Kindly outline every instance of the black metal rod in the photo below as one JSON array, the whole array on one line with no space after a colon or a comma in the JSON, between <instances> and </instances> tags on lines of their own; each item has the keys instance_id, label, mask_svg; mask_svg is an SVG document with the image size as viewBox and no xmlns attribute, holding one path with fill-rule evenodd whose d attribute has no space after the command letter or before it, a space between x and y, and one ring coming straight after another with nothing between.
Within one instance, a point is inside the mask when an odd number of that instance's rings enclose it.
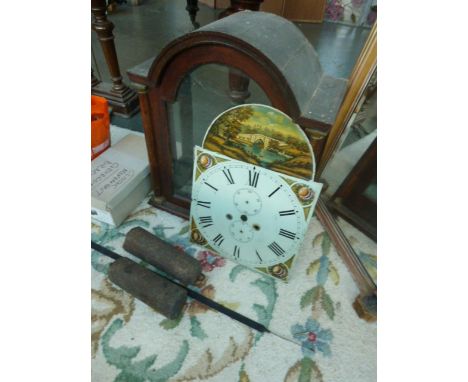
<instances>
[{"instance_id":1,"label":"black metal rod","mask_svg":"<svg viewBox=\"0 0 468 382\"><path fill-rule=\"evenodd\" d=\"M122 256L106 248L95 242L91 241L91 248L115 260L116 260L122 257Z\"/></svg>"}]
</instances>

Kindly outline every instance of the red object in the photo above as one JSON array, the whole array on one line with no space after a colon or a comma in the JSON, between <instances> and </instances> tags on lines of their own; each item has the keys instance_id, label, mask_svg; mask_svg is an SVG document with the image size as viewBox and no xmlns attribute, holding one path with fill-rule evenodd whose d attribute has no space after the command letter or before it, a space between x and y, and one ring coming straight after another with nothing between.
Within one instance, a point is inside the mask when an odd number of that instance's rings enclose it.
<instances>
[{"instance_id":1,"label":"red object","mask_svg":"<svg viewBox=\"0 0 468 382\"><path fill-rule=\"evenodd\" d=\"M97 157L108 148L110 147L110 122L108 106L108 102L105 98L96 96L91 96L91 161Z\"/></svg>"}]
</instances>

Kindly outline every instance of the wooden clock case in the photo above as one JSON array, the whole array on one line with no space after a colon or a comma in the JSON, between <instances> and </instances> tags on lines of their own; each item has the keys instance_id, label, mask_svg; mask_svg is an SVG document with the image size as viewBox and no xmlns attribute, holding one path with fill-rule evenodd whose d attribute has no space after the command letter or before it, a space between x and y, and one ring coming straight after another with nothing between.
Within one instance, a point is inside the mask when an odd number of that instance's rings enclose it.
<instances>
[{"instance_id":1,"label":"wooden clock case","mask_svg":"<svg viewBox=\"0 0 468 382\"><path fill-rule=\"evenodd\" d=\"M155 197L153 203L160 208L185 218L189 217L190 200L174 193L172 182L173 172L168 105L175 102L179 87L184 77L199 66L213 63L220 64L241 72L259 85L269 99L272 106L284 112L304 130L312 145L318 164L327 137L334 122L346 89L347 81L329 76L323 73L317 54L311 44L294 24L283 18L269 13L245 11L226 17L176 39L166 46L156 58L152 58L128 71L128 75L138 93L152 177L153 190Z\"/></svg>"}]
</instances>

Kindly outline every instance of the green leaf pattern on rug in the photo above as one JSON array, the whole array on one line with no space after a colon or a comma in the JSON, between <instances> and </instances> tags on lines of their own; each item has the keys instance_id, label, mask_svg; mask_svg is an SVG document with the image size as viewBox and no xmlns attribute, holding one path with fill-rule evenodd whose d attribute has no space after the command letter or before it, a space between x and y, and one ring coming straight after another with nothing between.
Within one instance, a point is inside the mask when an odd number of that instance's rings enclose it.
<instances>
[{"instance_id":1,"label":"green leaf pattern on rug","mask_svg":"<svg viewBox=\"0 0 468 382\"><path fill-rule=\"evenodd\" d=\"M278 296L277 293L276 281L270 277L264 276L250 283L253 285L260 289L267 298L267 302L266 306L254 303L252 307L257 314L259 323L263 325L268 328L268 326L271 320L273 312L276 302ZM244 266L240 265L236 265L229 273L229 278L231 282L235 282L238 275L244 270L249 270Z\"/></svg>"},{"instance_id":2,"label":"green leaf pattern on rug","mask_svg":"<svg viewBox=\"0 0 468 382\"><path fill-rule=\"evenodd\" d=\"M276 285L276 281L273 279L265 276L258 279L250 283L259 288L263 292L267 299L267 305L254 304L253 308L257 314L258 318L258 322L268 328L273 315L273 311L278 297ZM259 340L264 333L256 332L255 342Z\"/></svg>"},{"instance_id":3,"label":"green leaf pattern on rug","mask_svg":"<svg viewBox=\"0 0 468 382\"><path fill-rule=\"evenodd\" d=\"M253 285L260 289L267 299L267 304L265 305L256 304L256 303L252 305L252 309L256 312L258 318L258 322L268 328L270 322L272 318L273 312L276 302L278 296L276 288L276 281L270 277L264 276L250 283ZM229 278L231 282L234 282L241 271L249 269L241 265L237 265L230 271ZM264 334L258 331L255 338L255 343Z\"/></svg>"},{"instance_id":4,"label":"green leaf pattern on rug","mask_svg":"<svg viewBox=\"0 0 468 382\"><path fill-rule=\"evenodd\" d=\"M148 227L149 223L143 220L135 219L134 220L126 221L118 227L113 227L105 223L100 223L100 227L92 223L92 231L91 240L111 250L116 250L110 243L115 240L125 236L125 235L121 230L138 226ZM96 271L107 275L108 269L111 262L106 256L96 251L92 250L91 257L91 262L92 266Z\"/></svg>"},{"instance_id":5,"label":"green leaf pattern on rug","mask_svg":"<svg viewBox=\"0 0 468 382\"><path fill-rule=\"evenodd\" d=\"M191 316L190 319L191 329L190 327L190 332L192 336L198 338L202 340L208 337L207 336L206 334L203 330L199 321L196 317L197 316Z\"/></svg>"},{"instance_id":6,"label":"green leaf pattern on rug","mask_svg":"<svg viewBox=\"0 0 468 382\"><path fill-rule=\"evenodd\" d=\"M306 291L302 296L300 300L300 304L301 310L311 305L313 317L317 315L323 310L330 320L333 320L335 316L335 310L333 300L327 292L325 286L329 277L335 285L339 285L339 274L335 266L331 261L329 257L331 246L331 242L328 233L322 232L313 239L313 247L321 247L321 256L310 263L306 270L306 274L310 276L316 275L316 279L317 285ZM312 359L313 353L308 353L304 352L305 356L301 361L289 370L287 377L292 375L300 369L298 380L300 382L319 381L323 382L323 376L316 362ZM330 341L333 337L331 329L319 331L323 341ZM331 355L331 350L328 343L322 342L319 349L326 355ZM315 341L315 337L316 333L305 333L306 336L311 336L309 341ZM319 325L317 321L309 319L309 321L315 325Z\"/></svg>"},{"instance_id":7,"label":"green leaf pattern on rug","mask_svg":"<svg viewBox=\"0 0 468 382\"><path fill-rule=\"evenodd\" d=\"M263 292L267 299L267 305L261 305L256 303L252 305L252 309L257 313L257 321L268 328L273 315L273 311L278 297L276 283L274 279L264 276L250 283L258 288ZM234 283L240 272L247 269L245 266L240 265L236 265L231 271L228 278ZM241 366L241 370L239 382L250 381L246 373L242 374L243 369L245 365L243 361ZM254 341L254 345L262 337L264 333L260 332L256 332Z\"/></svg>"},{"instance_id":8,"label":"green leaf pattern on rug","mask_svg":"<svg viewBox=\"0 0 468 382\"><path fill-rule=\"evenodd\" d=\"M312 275L317 272L317 283L321 285L325 284L329 275L336 286L339 284L339 274L335 266L329 258L330 251L331 247L331 243L330 238L327 232L322 232L316 236L313 240L313 246L316 247L320 246L322 254L319 258L310 263L306 270L307 275Z\"/></svg>"},{"instance_id":9,"label":"green leaf pattern on rug","mask_svg":"<svg viewBox=\"0 0 468 382\"><path fill-rule=\"evenodd\" d=\"M166 330L170 330L176 328L180 323L183 317L183 314L179 314L181 315L178 318L174 319L167 319L167 318L161 321L159 325Z\"/></svg>"},{"instance_id":10,"label":"green leaf pattern on rug","mask_svg":"<svg viewBox=\"0 0 468 382\"><path fill-rule=\"evenodd\" d=\"M320 258L315 260L311 263L310 263L306 270L307 275L310 275L318 271L318 270L320 266Z\"/></svg>"},{"instance_id":11,"label":"green leaf pattern on rug","mask_svg":"<svg viewBox=\"0 0 468 382\"><path fill-rule=\"evenodd\" d=\"M338 285L340 280L339 274L335 266L332 262L329 257L331 246L330 238L327 232L322 232L313 239L313 247L320 247L322 253L320 257L309 264L306 270L306 275L311 275L316 274L317 285L305 292L302 296L300 302L301 309L311 305L312 307L312 311L319 312L320 308L324 311L330 319L334 319L335 313L334 303L330 296L326 291L325 286L329 278L336 285Z\"/></svg>"},{"instance_id":12,"label":"green leaf pattern on rug","mask_svg":"<svg viewBox=\"0 0 468 382\"><path fill-rule=\"evenodd\" d=\"M323 290L321 296L321 305L324 310L327 314L331 320L333 320L335 315L334 307L333 302L331 298L324 288L322 286Z\"/></svg>"},{"instance_id":13,"label":"green leaf pattern on rug","mask_svg":"<svg viewBox=\"0 0 468 382\"><path fill-rule=\"evenodd\" d=\"M96 271L107 275L108 271L108 269L112 261L104 256L100 253L98 251L92 250L91 253L91 264L92 266ZM114 249L112 248L108 248L112 250Z\"/></svg>"},{"instance_id":14,"label":"green leaf pattern on rug","mask_svg":"<svg viewBox=\"0 0 468 382\"><path fill-rule=\"evenodd\" d=\"M121 371L113 382L143 382L147 381L154 382L161 382L166 381L178 373L186 358L189 350L188 342L184 340L174 360L161 367L159 365L150 369L154 364L157 358L156 354L147 357L139 361L132 360L140 353L140 347L132 347L122 346L118 348L114 348L110 346L110 341L117 331L121 329L123 325L123 320L117 318L102 336L102 350L107 362Z\"/></svg>"},{"instance_id":15,"label":"green leaf pattern on rug","mask_svg":"<svg viewBox=\"0 0 468 382\"><path fill-rule=\"evenodd\" d=\"M307 291L302 297L300 303L301 308L303 309L306 307L311 305L313 310L317 310L319 306L316 304L320 303L320 307L324 310L330 319L333 319L335 314L333 302L331 298L322 285L316 285L316 286Z\"/></svg>"},{"instance_id":16,"label":"green leaf pattern on rug","mask_svg":"<svg viewBox=\"0 0 468 382\"><path fill-rule=\"evenodd\" d=\"M323 287L319 285L317 285L311 289L306 292L302 297L300 303L300 305L302 309L310 305L312 305L316 303L319 299L321 290Z\"/></svg>"},{"instance_id":17,"label":"green leaf pattern on rug","mask_svg":"<svg viewBox=\"0 0 468 382\"><path fill-rule=\"evenodd\" d=\"M303 382L318 381L323 382L323 377L321 372L316 363L311 359L305 356L300 363L300 374L297 382Z\"/></svg>"},{"instance_id":18,"label":"green leaf pattern on rug","mask_svg":"<svg viewBox=\"0 0 468 382\"><path fill-rule=\"evenodd\" d=\"M244 266L240 265L236 265L230 272L229 274L229 278L231 282L235 282L236 278L237 278L238 274L244 270L246 270L248 269Z\"/></svg>"},{"instance_id":19,"label":"green leaf pattern on rug","mask_svg":"<svg viewBox=\"0 0 468 382\"><path fill-rule=\"evenodd\" d=\"M337 285L338 285L340 281L339 273L333 263L331 261L329 262L328 271L329 275L336 286Z\"/></svg>"},{"instance_id":20,"label":"green leaf pattern on rug","mask_svg":"<svg viewBox=\"0 0 468 382\"><path fill-rule=\"evenodd\" d=\"M128 228L141 227L149 227L149 223L143 220L137 219L126 221L117 227L113 227L108 224L104 223L100 223L99 229L95 228L94 229L92 224L92 240L102 245L106 244L125 235L122 231Z\"/></svg>"}]
</instances>

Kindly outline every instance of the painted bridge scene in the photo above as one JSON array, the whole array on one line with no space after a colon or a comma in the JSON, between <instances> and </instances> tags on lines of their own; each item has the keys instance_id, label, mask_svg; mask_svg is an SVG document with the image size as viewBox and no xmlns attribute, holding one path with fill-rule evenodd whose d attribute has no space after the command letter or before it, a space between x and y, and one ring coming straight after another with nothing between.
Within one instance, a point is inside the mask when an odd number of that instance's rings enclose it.
<instances>
[{"instance_id":1,"label":"painted bridge scene","mask_svg":"<svg viewBox=\"0 0 468 382\"><path fill-rule=\"evenodd\" d=\"M279 148L283 147L288 146L288 143L281 141L277 139L266 136L262 134L246 134L241 133L236 136L240 141L253 144L261 147L264 149L269 149L270 147L275 148Z\"/></svg>"}]
</instances>

